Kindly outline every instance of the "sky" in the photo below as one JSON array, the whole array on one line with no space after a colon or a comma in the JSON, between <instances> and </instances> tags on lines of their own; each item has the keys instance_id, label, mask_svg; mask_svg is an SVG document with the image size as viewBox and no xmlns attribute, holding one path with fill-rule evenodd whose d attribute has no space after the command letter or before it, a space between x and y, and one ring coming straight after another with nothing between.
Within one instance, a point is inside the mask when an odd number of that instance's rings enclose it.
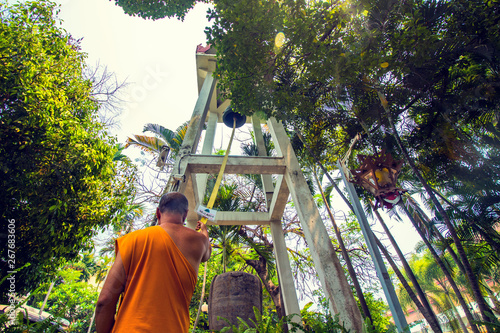
<instances>
[{"instance_id":1,"label":"sky","mask_svg":"<svg viewBox=\"0 0 500 333\"><path fill-rule=\"evenodd\" d=\"M183 22L176 19L163 19L152 21L126 15L120 7L115 5L114 0L55 0L62 6L59 16L63 21L63 27L75 38L83 38L81 44L83 51L88 54L87 63L92 66L100 63L116 74L119 80L126 80L128 85L123 94L123 112L120 118L120 128L113 131L120 142L124 142L129 135L142 133L145 123L157 123L173 130L190 118L198 95L196 79L195 51L198 44L206 45L205 27L210 24L206 18L208 5L199 3L187 15ZM413 252L418 236L408 222L396 222L386 216L385 220L391 225L391 229L404 253ZM333 209L345 211L343 202Z\"/></svg>"},{"instance_id":2,"label":"sky","mask_svg":"<svg viewBox=\"0 0 500 333\"><path fill-rule=\"evenodd\" d=\"M75 38L83 38L81 44L82 50L88 54L87 64L94 66L98 63L107 67L121 81L125 80L127 84L122 96L124 100L122 114L120 118L121 128L115 131L119 141L123 142L129 135L142 133L143 126L147 123L157 123L173 130L190 118L198 95L196 80L195 49L198 44L206 44L204 29L209 25L206 15L208 4L198 4L187 15L184 21L173 19L162 19L154 21L126 15L120 7L115 5L115 1L103 0L56 0L61 5L59 17L63 20L63 27Z\"/></svg>"}]
</instances>

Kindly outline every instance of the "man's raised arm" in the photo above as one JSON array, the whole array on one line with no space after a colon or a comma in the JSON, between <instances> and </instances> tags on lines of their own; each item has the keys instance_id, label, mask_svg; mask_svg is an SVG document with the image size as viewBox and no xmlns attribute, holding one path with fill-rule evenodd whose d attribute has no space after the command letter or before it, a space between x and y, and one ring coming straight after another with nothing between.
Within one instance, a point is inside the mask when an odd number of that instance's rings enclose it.
<instances>
[{"instance_id":1,"label":"man's raised arm","mask_svg":"<svg viewBox=\"0 0 500 333\"><path fill-rule=\"evenodd\" d=\"M114 324L114 319L116 311L116 306L120 295L124 290L126 279L126 275L120 253L118 252L114 263L108 274L105 282L100 294L96 307L96 329L97 333L110 333Z\"/></svg>"}]
</instances>

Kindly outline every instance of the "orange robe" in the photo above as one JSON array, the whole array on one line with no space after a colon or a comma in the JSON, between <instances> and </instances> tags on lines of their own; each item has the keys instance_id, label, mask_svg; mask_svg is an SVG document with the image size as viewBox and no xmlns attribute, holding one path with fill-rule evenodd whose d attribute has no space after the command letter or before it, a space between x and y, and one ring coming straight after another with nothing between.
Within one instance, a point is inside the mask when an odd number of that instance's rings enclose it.
<instances>
[{"instance_id":1,"label":"orange robe","mask_svg":"<svg viewBox=\"0 0 500 333\"><path fill-rule=\"evenodd\" d=\"M155 226L130 233L116 240L116 251L120 252L123 262L127 278L123 298L119 308L112 332L117 333L152 332L188 332L190 323L189 312L189 305L196 283L197 276L194 269L174 243L166 231L160 226Z\"/></svg>"}]
</instances>

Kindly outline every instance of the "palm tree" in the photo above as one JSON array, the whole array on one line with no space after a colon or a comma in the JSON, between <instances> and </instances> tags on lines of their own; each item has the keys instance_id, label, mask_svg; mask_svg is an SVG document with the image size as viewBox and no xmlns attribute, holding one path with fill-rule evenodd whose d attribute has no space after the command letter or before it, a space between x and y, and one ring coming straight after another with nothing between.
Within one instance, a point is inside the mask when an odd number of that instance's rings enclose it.
<instances>
[{"instance_id":1,"label":"palm tree","mask_svg":"<svg viewBox=\"0 0 500 333\"><path fill-rule=\"evenodd\" d=\"M455 318L460 327L463 332L468 332L467 327L461 318L460 313L456 306L457 298L455 294L450 290L450 286L446 277L440 267L436 265L429 251L425 251L425 254L419 256L414 254L408 263L417 277L428 298L429 298L436 309L446 317L450 323L451 327L454 332L458 330L458 327L453 327L454 320ZM400 287L397 291L402 303L407 306L411 305L405 290Z\"/></svg>"},{"instance_id":2,"label":"palm tree","mask_svg":"<svg viewBox=\"0 0 500 333\"><path fill-rule=\"evenodd\" d=\"M382 217L378 211L370 200L370 206L381 226L388 237L402 264L405 272L417 294L419 298L412 299L414 303L430 325L434 332L442 332L439 322L423 290L422 289L418 280L411 268L393 236ZM393 260L388 258L390 254L384 250L382 245L380 244L381 249L388 260ZM405 289L407 290L408 294L412 293L410 296L414 296L413 295L413 290L408 290L409 284L408 287L404 285ZM397 274L403 284L406 283L401 280L406 279L405 277ZM397 268L393 267L396 272Z\"/></svg>"},{"instance_id":3,"label":"palm tree","mask_svg":"<svg viewBox=\"0 0 500 333\"><path fill-rule=\"evenodd\" d=\"M127 147L120 143L119 143L115 145L115 152L113 157L113 161L118 162L131 163L130 158L124 154L123 155L123 150Z\"/></svg>"},{"instance_id":4,"label":"palm tree","mask_svg":"<svg viewBox=\"0 0 500 333\"><path fill-rule=\"evenodd\" d=\"M170 162L174 161L181 145L187 130L188 122L186 122L178 127L175 132L160 125L149 123L144 126L143 132L150 132L154 134L153 136L141 135L134 135L126 140L125 148L132 146L138 147L144 151L154 155L158 154L158 160L156 166L163 170L164 166Z\"/></svg>"},{"instance_id":5,"label":"palm tree","mask_svg":"<svg viewBox=\"0 0 500 333\"><path fill-rule=\"evenodd\" d=\"M349 256L340 231L337 224L327 199L323 190L322 185L319 179L318 173L315 168L310 167L319 190L326 209L330 218L334 232L335 232L338 243L341 250L342 256L346 264L348 272L359 300L360 304L364 317L369 319L369 320L373 325L373 320L364 296L359 282L357 276Z\"/></svg>"}]
</instances>

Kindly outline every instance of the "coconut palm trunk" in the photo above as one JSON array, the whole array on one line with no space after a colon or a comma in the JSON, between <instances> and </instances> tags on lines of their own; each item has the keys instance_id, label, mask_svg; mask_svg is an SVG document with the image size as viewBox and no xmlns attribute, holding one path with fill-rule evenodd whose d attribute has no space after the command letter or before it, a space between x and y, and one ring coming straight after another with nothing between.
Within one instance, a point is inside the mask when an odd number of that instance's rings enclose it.
<instances>
[{"instance_id":1,"label":"coconut palm trunk","mask_svg":"<svg viewBox=\"0 0 500 333\"><path fill-rule=\"evenodd\" d=\"M380 90L376 90L386 114L392 133L403 156L415 175L419 180L436 209L441 216L455 244L459 256L465 269L465 273L468 279L476 302L477 302L483 321L490 323L495 322L496 318L486 303L480 290L478 280L473 271L462 244L454 227L444 209L434 194L431 188L418 169L406 148L403 144L392 119L385 95ZM487 333L493 333L492 329L488 326L486 326Z\"/></svg>"},{"instance_id":2,"label":"coconut palm trunk","mask_svg":"<svg viewBox=\"0 0 500 333\"><path fill-rule=\"evenodd\" d=\"M477 327L474 323L474 319L470 311L468 306L450 272L429 241L423 232L419 227L413 217L408 211L402 200L397 204L403 209L413 225L416 230L428 248L431 254L448 280L449 283L459 302L462 307L464 312L473 332L476 333L480 333Z\"/></svg>"},{"instance_id":3,"label":"coconut palm trunk","mask_svg":"<svg viewBox=\"0 0 500 333\"><path fill-rule=\"evenodd\" d=\"M449 304L450 308L453 312L453 318L448 315L445 316L449 319L450 323L452 321L451 320L455 318L458 322L463 333L467 333L468 331L466 326L462 319L453 299L448 287L446 285L442 279L436 279L438 284L441 288L446 300Z\"/></svg>"},{"instance_id":4,"label":"coconut palm trunk","mask_svg":"<svg viewBox=\"0 0 500 333\"><path fill-rule=\"evenodd\" d=\"M419 309L422 314L429 324L435 333L442 332L439 322L428 300L417 279L409 265L406 259L395 240L387 226L379 213L374 207L373 203L370 201L372 209L385 232L388 237L400 260L407 274L415 289L420 300L422 305L422 309Z\"/></svg>"},{"instance_id":5,"label":"coconut palm trunk","mask_svg":"<svg viewBox=\"0 0 500 333\"><path fill-rule=\"evenodd\" d=\"M392 258L390 254L383 244L380 241L374 233L374 238L377 245L394 271L396 275L400 281L403 287L407 291L408 295L417 308L422 314L426 311L419 299L411 287L401 271Z\"/></svg>"}]
</instances>

